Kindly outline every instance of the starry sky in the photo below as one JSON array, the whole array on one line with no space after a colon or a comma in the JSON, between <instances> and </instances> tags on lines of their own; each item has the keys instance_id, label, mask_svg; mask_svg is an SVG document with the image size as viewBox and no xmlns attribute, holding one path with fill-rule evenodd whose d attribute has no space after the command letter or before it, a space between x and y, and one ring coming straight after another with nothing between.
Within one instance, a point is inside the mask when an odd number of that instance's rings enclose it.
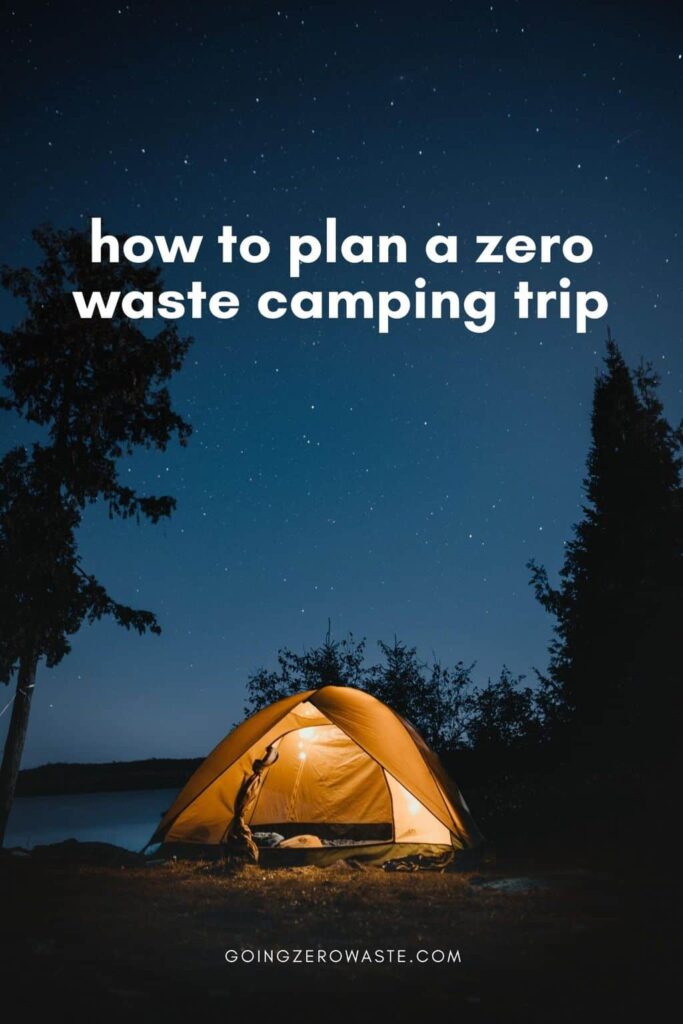
<instances>
[{"instance_id":1,"label":"starry sky","mask_svg":"<svg viewBox=\"0 0 683 1024\"><path fill-rule=\"evenodd\" d=\"M667 415L677 421L683 411L681 269L683 25L668 6L621 3L279 3L27 3L2 12L4 114L0 154L3 212L0 261L31 265L38 255L29 233L38 223L83 227L96 215L114 232L204 234L208 240L195 267L168 266L166 285L185 289L193 279L238 293L243 307L235 320L180 321L196 341L172 389L177 408L195 427L188 448L135 456L121 470L136 486L178 497L178 511L165 525L112 524L100 508L88 511L80 536L84 562L118 598L158 612L164 636L138 638L105 622L75 636L72 653L55 671L39 673L24 763L203 755L241 716L246 676L258 666L273 666L280 645L302 650L321 641L331 618L333 634L366 636L371 661L379 639L404 638L427 659L476 661L475 680L484 682L504 665L528 678L545 665L552 623L532 597L525 564L532 555L555 572L580 506L593 380L609 324L630 363L649 357L660 374ZM370 321L263 320L254 309L264 289L409 288L420 274L435 288L498 290L497 326L485 335L470 334L459 321L402 321L381 336ZM408 266L316 264L290 282L285 251L289 234L321 233L327 216L337 217L340 233L403 234L411 256ZM587 234L595 247L589 264L475 266L474 237L485 234ZM552 289L561 277L609 296L609 314L578 336L570 320L518 321L510 298L519 279ZM260 266L221 265L212 242L223 224L268 237L274 254ZM420 255L420 243L436 232L459 235L463 252L458 266L432 267ZM31 438L25 427L4 413L0 421L1 450ZM9 329L22 311L2 295L0 324Z\"/></svg>"}]
</instances>

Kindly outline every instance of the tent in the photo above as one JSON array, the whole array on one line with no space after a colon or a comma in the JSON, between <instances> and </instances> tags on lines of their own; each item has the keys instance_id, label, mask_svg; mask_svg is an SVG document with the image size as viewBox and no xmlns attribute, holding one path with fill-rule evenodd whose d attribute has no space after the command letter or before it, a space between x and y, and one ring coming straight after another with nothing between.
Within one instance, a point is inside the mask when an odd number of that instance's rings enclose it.
<instances>
[{"instance_id":1,"label":"tent","mask_svg":"<svg viewBox=\"0 0 683 1024\"><path fill-rule=\"evenodd\" d=\"M233 823L238 792L251 784L247 824L256 836L272 832L287 838L285 847L261 851L261 862L328 863L343 856L379 862L421 854L429 856L473 850L483 841L464 800L437 757L410 723L376 698L356 688L329 685L291 695L255 713L230 732L197 769L163 817L150 842L173 846L220 849ZM266 765L269 747L277 751L277 760L265 767L255 789L252 782L255 762ZM298 836L303 845L315 843L315 848L296 850Z\"/></svg>"}]
</instances>

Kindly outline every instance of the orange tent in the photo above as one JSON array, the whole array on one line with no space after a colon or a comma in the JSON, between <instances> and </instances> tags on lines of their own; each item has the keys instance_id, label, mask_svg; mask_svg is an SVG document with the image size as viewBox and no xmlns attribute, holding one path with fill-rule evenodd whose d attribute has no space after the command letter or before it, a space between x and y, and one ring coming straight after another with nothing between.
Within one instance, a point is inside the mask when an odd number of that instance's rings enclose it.
<instances>
[{"instance_id":1,"label":"orange tent","mask_svg":"<svg viewBox=\"0 0 683 1024\"><path fill-rule=\"evenodd\" d=\"M233 819L236 795L255 762L272 745L279 755L277 761L265 770L258 795L248 813L251 831L269 829L291 836L301 832L309 836L349 835L358 840L353 855L362 852L384 859L413 853L471 849L481 843L481 836L458 789L437 758L411 724L373 696L352 687L328 686L298 693L261 710L240 724L216 747L190 779L163 818L150 842L213 845L222 844ZM322 848L312 860L335 859ZM348 845L343 848L343 856L350 856Z\"/></svg>"}]
</instances>

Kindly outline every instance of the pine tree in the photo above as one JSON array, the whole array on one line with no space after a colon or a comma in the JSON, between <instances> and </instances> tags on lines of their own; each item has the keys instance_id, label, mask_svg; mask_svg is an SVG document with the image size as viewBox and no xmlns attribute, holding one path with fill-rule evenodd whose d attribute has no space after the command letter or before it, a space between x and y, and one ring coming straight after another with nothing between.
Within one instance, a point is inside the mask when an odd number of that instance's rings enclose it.
<instances>
[{"instance_id":1,"label":"pine tree","mask_svg":"<svg viewBox=\"0 0 683 1024\"><path fill-rule=\"evenodd\" d=\"M435 660L430 667L418 658L417 649L394 637L393 644L377 643L384 658L381 663L372 666L368 671L365 685L368 691L389 706L414 726L432 748L441 752L463 746L467 732L469 701L472 688L471 671L474 666L467 666L459 660L451 669Z\"/></svg>"},{"instance_id":2,"label":"pine tree","mask_svg":"<svg viewBox=\"0 0 683 1024\"><path fill-rule=\"evenodd\" d=\"M509 770L511 754L526 748L538 749L542 738L543 720L536 693L532 688L522 686L524 676L515 677L504 665L496 682L489 679L485 687L475 689L469 701L468 736L473 749L485 759Z\"/></svg>"},{"instance_id":3,"label":"pine tree","mask_svg":"<svg viewBox=\"0 0 683 1024\"><path fill-rule=\"evenodd\" d=\"M551 588L545 570L531 562L532 580L538 599L557 619L547 682L560 697L570 723L570 737L592 752L644 761L672 753L674 705L680 686L680 630L683 619L683 492L680 479L683 432L668 425L657 392L658 381L648 364L631 373L613 339L608 338L605 368L595 379L592 419L592 439L584 485L586 501L582 516L567 547L558 589Z\"/></svg>"},{"instance_id":4,"label":"pine tree","mask_svg":"<svg viewBox=\"0 0 683 1024\"><path fill-rule=\"evenodd\" d=\"M161 290L160 271L146 266L91 264L88 234L44 228L33 233L44 257L36 270L2 268L0 283L27 306L27 317L11 332L0 332L0 364L5 368L0 406L34 425L40 439L30 447L20 446L9 451L0 462L0 681L7 683L16 675L17 685L0 774L0 846L13 799L26 733L38 662L52 668L70 651L70 638L84 623L109 615L127 629L160 632L154 614L118 603L81 565L76 535L86 506L103 502L111 517L144 517L153 522L170 515L176 505L173 497L142 495L119 481L118 460L140 446L164 450L174 435L184 444L191 429L173 409L166 382L181 366L191 340L179 337L176 326L166 326L150 338L122 315L110 320L80 320L70 291Z\"/></svg>"},{"instance_id":5,"label":"pine tree","mask_svg":"<svg viewBox=\"0 0 683 1024\"><path fill-rule=\"evenodd\" d=\"M339 642L332 637L330 623L322 645L299 654L289 648L283 648L278 651L278 670L259 669L248 678L246 686L247 696L244 712L245 716L299 691L320 688L326 685L363 687L365 640L356 641L350 633Z\"/></svg>"},{"instance_id":6,"label":"pine tree","mask_svg":"<svg viewBox=\"0 0 683 1024\"><path fill-rule=\"evenodd\" d=\"M378 645L383 656L383 662L370 668L366 687L375 696L417 727L421 711L424 707L426 679L424 673L424 665L417 656L417 650L394 637L393 644L388 644L380 641Z\"/></svg>"}]
</instances>

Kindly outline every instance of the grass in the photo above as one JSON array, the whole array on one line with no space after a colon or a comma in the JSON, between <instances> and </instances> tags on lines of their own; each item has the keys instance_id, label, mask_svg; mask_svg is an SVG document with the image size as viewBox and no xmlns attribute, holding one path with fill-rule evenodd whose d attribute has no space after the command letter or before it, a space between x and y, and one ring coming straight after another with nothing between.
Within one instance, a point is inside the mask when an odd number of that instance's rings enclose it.
<instances>
[{"instance_id":1,"label":"grass","mask_svg":"<svg viewBox=\"0 0 683 1024\"><path fill-rule=\"evenodd\" d=\"M666 949L674 924L667 924L668 888L655 879L517 862L486 869L482 875L447 873L387 873L374 868L360 871L341 865L266 871L252 866L228 873L208 864L182 862L122 868L57 864L7 856L0 861L2 932L9 945L2 961L10 983L23 991L25 1008L49 991L54 1005L99 1015L104 1004L118 1015L176 1015L235 1010L236 1000L251 1012L351 1019L374 1016L396 1003L404 1009L445 1010L465 1020L572 1022L609 1019L634 1010L637 1000L650 990L659 993L667 975ZM405 949L409 961L419 948L460 951L461 963L321 965L301 964L262 965L224 962L226 949ZM518 892L497 891L481 884L501 877L530 878L529 886ZM660 936L648 937L654 920Z\"/></svg>"}]
</instances>

